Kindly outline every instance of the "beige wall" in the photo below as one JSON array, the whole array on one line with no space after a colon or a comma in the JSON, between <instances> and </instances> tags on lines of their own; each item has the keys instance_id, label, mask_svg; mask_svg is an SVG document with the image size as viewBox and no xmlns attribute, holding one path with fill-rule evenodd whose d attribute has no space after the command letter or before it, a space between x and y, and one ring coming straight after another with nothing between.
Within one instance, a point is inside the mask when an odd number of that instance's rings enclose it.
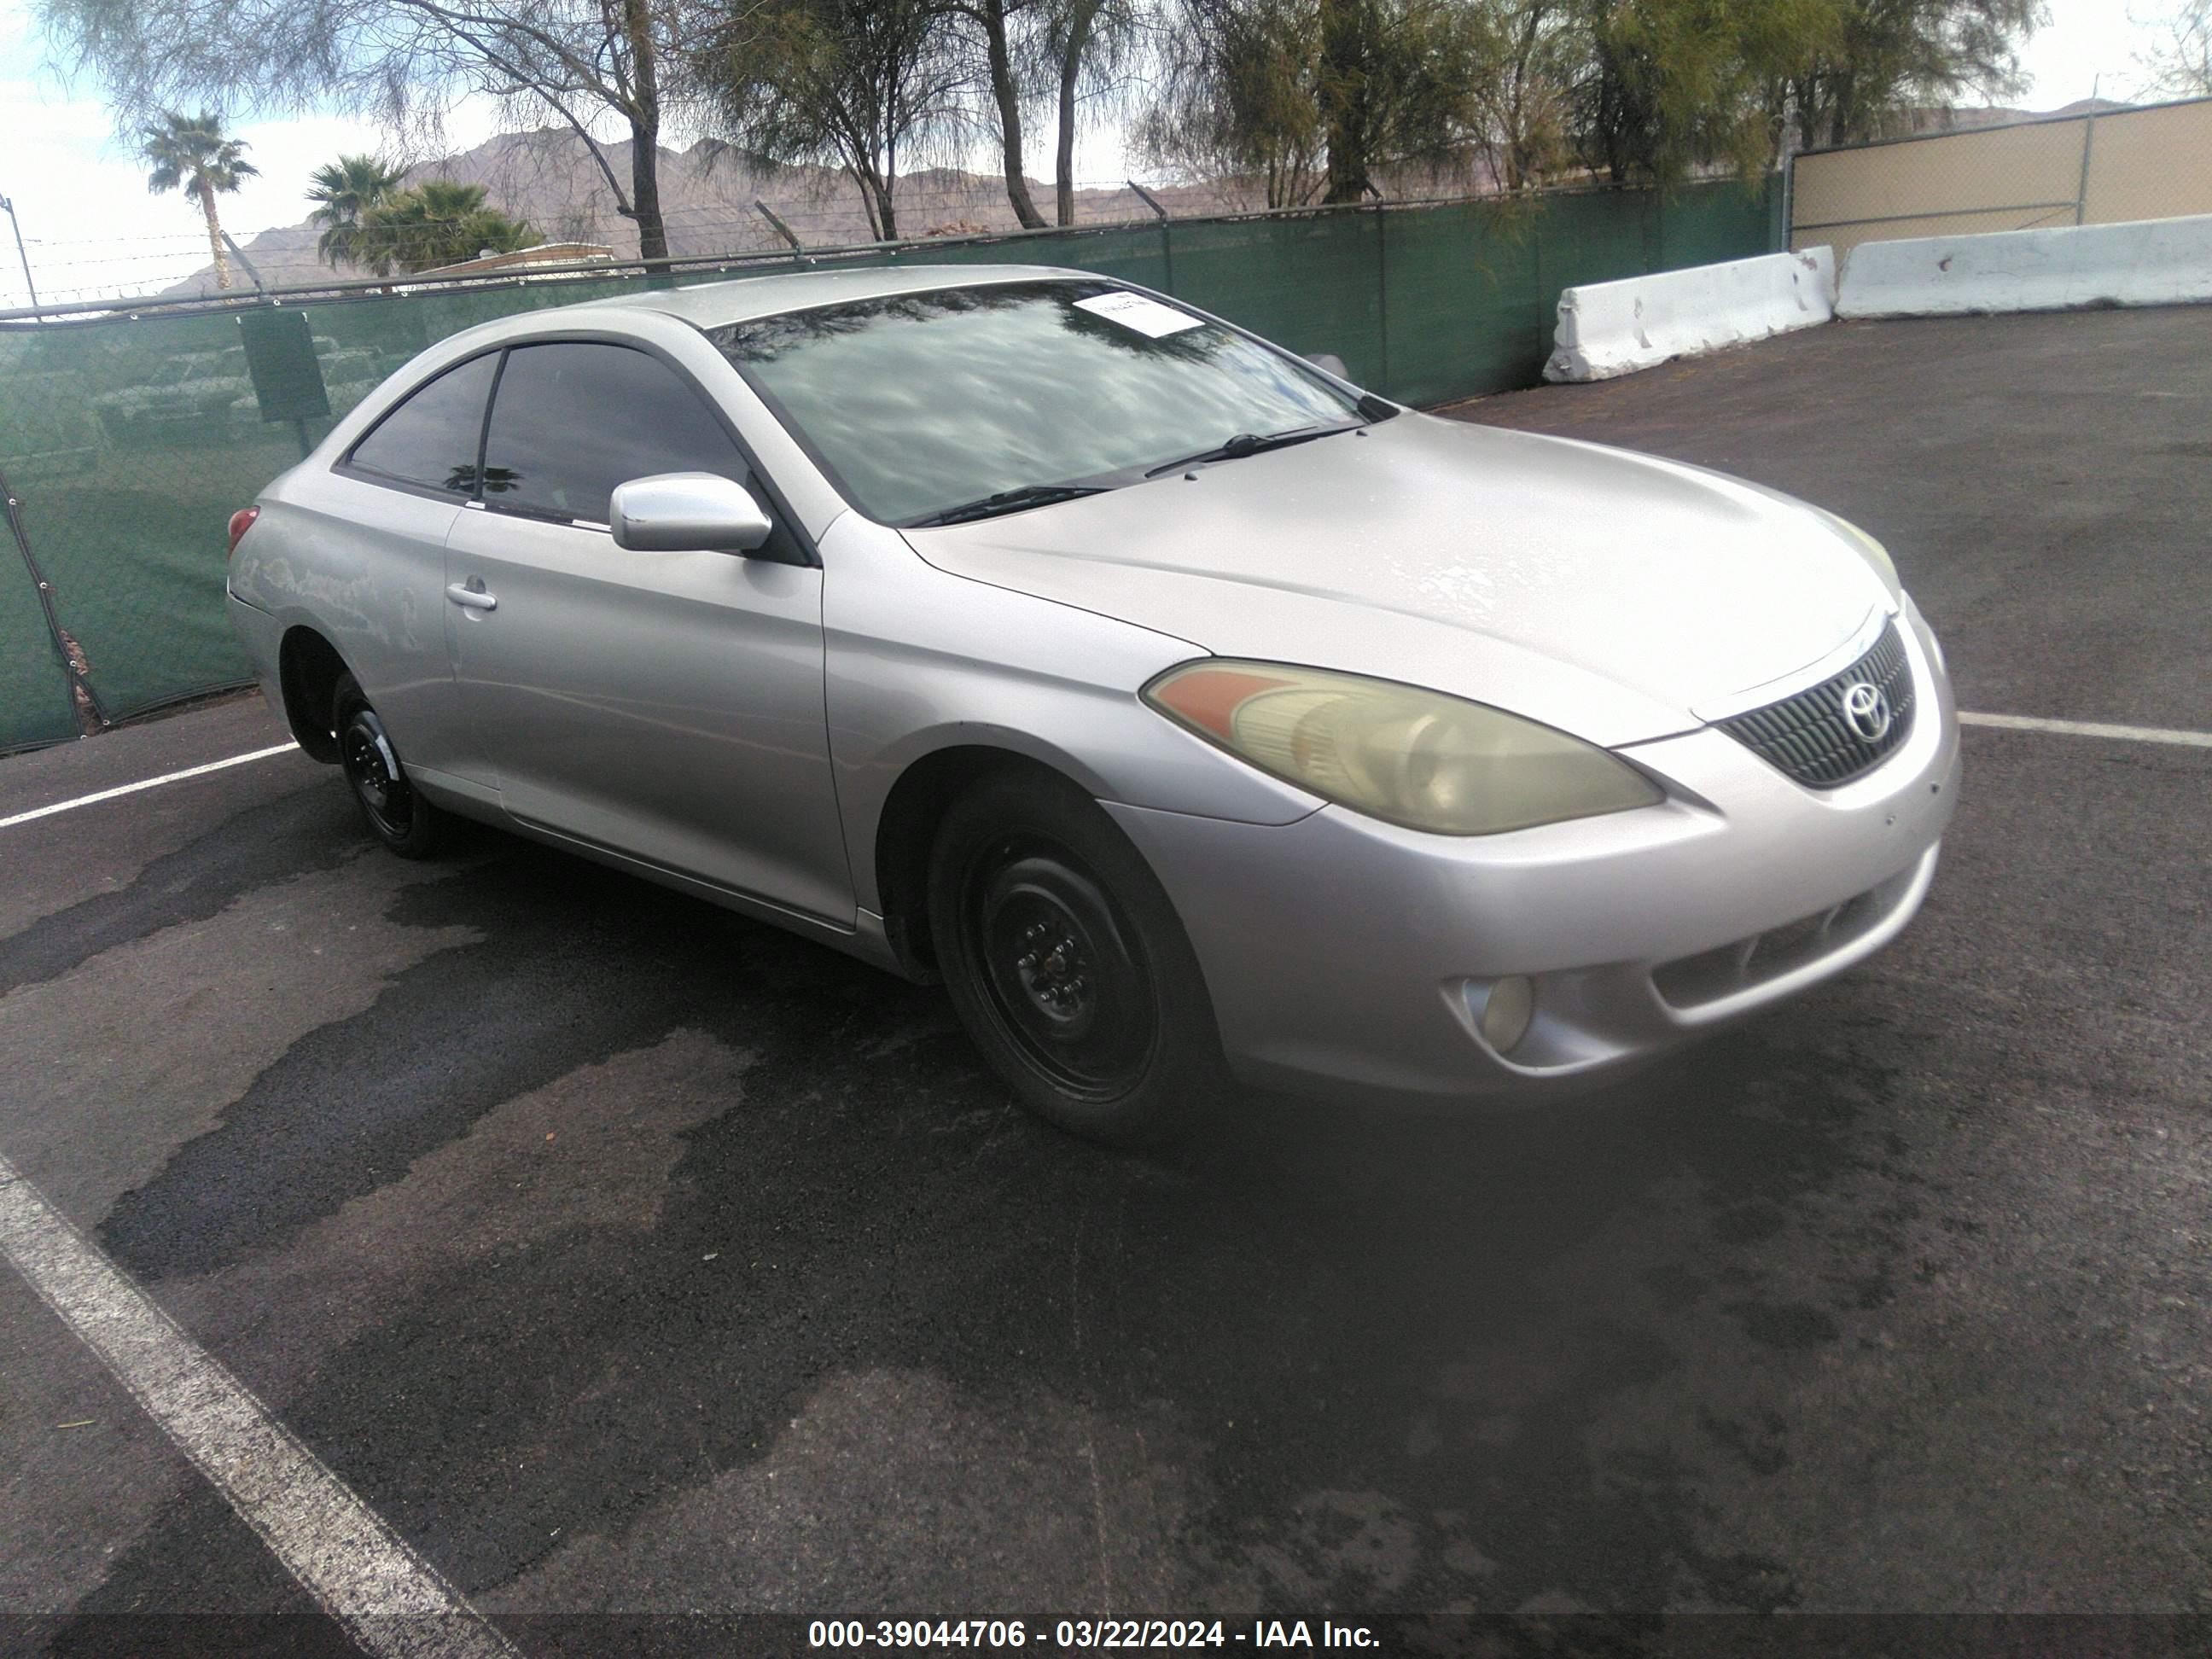
<instances>
[{"instance_id":1,"label":"beige wall","mask_svg":"<svg viewBox=\"0 0 2212 1659\"><path fill-rule=\"evenodd\" d=\"M1791 247L1832 244L1839 256L1861 241L2068 225L2079 222L2097 223L2212 213L2212 99L2083 118L2030 123L1798 156L1793 179ZM2085 143L2089 164L2084 191Z\"/></svg>"},{"instance_id":2,"label":"beige wall","mask_svg":"<svg viewBox=\"0 0 2212 1659\"><path fill-rule=\"evenodd\" d=\"M2099 118L2092 141L2087 222L2106 222L2212 213L2212 99Z\"/></svg>"}]
</instances>

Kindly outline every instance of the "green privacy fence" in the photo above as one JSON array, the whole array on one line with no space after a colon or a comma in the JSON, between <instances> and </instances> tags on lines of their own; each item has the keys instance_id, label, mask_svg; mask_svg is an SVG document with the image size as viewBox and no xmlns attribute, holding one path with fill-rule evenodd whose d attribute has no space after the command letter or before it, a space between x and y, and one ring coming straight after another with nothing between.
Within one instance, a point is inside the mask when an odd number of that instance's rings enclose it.
<instances>
[{"instance_id":1,"label":"green privacy fence","mask_svg":"<svg viewBox=\"0 0 2212 1659\"><path fill-rule=\"evenodd\" d=\"M72 672L96 718L111 721L247 679L250 670L229 634L222 596L223 524L378 383L429 343L486 319L626 291L645 282L686 283L800 265L1024 262L1079 268L1170 292L1301 351L1337 353L1354 380L1400 401L1425 405L1534 383L1549 349L1559 291L1565 286L1750 256L1779 247L1777 190L1726 181L1660 192L1614 191L1404 206L1376 206L1043 232L744 261L741 267L338 295L0 325L0 477L6 482L16 553L0 585L0 750L53 741L77 732Z\"/></svg>"}]
</instances>

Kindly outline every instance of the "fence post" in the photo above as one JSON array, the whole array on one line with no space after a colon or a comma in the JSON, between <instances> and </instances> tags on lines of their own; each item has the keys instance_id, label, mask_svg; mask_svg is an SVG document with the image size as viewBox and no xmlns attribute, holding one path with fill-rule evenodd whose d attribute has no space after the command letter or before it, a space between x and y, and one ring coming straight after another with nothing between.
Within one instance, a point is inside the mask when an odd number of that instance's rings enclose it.
<instances>
[{"instance_id":1,"label":"fence post","mask_svg":"<svg viewBox=\"0 0 2212 1659\"><path fill-rule=\"evenodd\" d=\"M0 210L7 213L10 219L30 300L31 309L35 316L39 310L39 301L34 282L13 202L9 197L0 196Z\"/></svg>"},{"instance_id":2,"label":"fence post","mask_svg":"<svg viewBox=\"0 0 2212 1659\"><path fill-rule=\"evenodd\" d=\"M781 237L796 252L804 252L800 240L787 223L769 207L764 201L757 198L755 206Z\"/></svg>"},{"instance_id":3,"label":"fence post","mask_svg":"<svg viewBox=\"0 0 2212 1659\"><path fill-rule=\"evenodd\" d=\"M1157 216L1161 235L1163 256L1163 289L1170 294L1176 293L1172 266L1172 237L1169 227L1170 216L1165 208L1149 191L1132 179L1126 179L1125 183Z\"/></svg>"},{"instance_id":4,"label":"fence post","mask_svg":"<svg viewBox=\"0 0 2212 1659\"><path fill-rule=\"evenodd\" d=\"M223 243L229 252L243 268L252 282L257 293L265 295L266 288L259 273L244 251L234 240L227 230L221 230L219 234Z\"/></svg>"},{"instance_id":5,"label":"fence post","mask_svg":"<svg viewBox=\"0 0 2212 1659\"><path fill-rule=\"evenodd\" d=\"M1530 298L1537 308L1534 315L1539 362L1547 358L1557 318L1557 298L1547 309L1545 303L1544 242L1547 228L1551 222L1549 214L1539 209L1528 236Z\"/></svg>"},{"instance_id":6,"label":"fence post","mask_svg":"<svg viewBox=\"0 0 2212 1659\"><path fill-rule=\"evenodd\" d=\"M2084 137L2076 200L2075 205L2075 224L2081 227L2085 222L2086 199L2091 169L2096 112L2094 108L2087 112L2084 123Z\"/></svg>"},{"instance_id":7,"label":"fence post","mask_svg":"<svg viewBox=\"0 0 2212 1659\"><path fill-rule=\"evenodd\" d=\"M23 566L34 587L51 642L60 659L71 703L72 716L82 736L87 729L100 730L110 722L89 682L79 654L71 648L73 642L61 624L53 603L52 588L35 559L21 514L22 503L0 474L0 506Z\"/></svg>"},{"instance_id":8,"label":"fence post","mask_svg":"<svg viewBox=\"0 0 2212 1659\"><path fill-rule=\"evenodd\" d=\"M1377 224L1377 280L1379 380L1385 394L1389 396L1391 385L1389 332L1389 272L1387 248L1388 210L1379 199L1374 210Z\"/></svg>"}]
</instances>

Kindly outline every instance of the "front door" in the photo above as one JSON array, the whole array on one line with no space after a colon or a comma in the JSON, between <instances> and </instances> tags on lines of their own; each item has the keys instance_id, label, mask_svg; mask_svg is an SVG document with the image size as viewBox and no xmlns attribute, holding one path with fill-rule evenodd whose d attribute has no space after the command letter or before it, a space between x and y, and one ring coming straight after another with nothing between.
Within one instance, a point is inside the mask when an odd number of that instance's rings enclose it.
<instances>
[{"instance_id":1,"label":"front door","mask_svg":"<svg viewBox=\"0 0 2212 1659\"><path fill-rule=\"evenodd\" d=\"M708 552L640 553L617 547L606 527L612 488L629 478L669 471L714 471L755 488L741 453L700 392L660 358L610 343L557 342L512 348L499 376L485 440L483 506L463 510L447 542L447 630L459 690L508 811L519 820L848 927L855 911L827 751L820 568L801 562L785 526L757 557Z\"/></svg>"}]
</instances>

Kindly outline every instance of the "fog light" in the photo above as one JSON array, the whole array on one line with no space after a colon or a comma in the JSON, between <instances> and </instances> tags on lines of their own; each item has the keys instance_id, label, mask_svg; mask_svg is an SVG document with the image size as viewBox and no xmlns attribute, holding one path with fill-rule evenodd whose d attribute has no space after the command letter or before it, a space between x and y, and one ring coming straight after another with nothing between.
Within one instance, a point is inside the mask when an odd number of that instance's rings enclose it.
<instances>
[{"instance_id":1,"label":"fog light","mask_svg":"<svg viewBox=\"0 0 2212 1659\"><path fill-rule=\"evenodd\" d=\"M1510 976L1496 981L1491 988L1478 1024L1482 1036L1500 1054L1509 1053L1523 1037L1531 1021L1534 1009L1534 989L1530 980L1523 976Z\"/></svg>"}]
</instances>

